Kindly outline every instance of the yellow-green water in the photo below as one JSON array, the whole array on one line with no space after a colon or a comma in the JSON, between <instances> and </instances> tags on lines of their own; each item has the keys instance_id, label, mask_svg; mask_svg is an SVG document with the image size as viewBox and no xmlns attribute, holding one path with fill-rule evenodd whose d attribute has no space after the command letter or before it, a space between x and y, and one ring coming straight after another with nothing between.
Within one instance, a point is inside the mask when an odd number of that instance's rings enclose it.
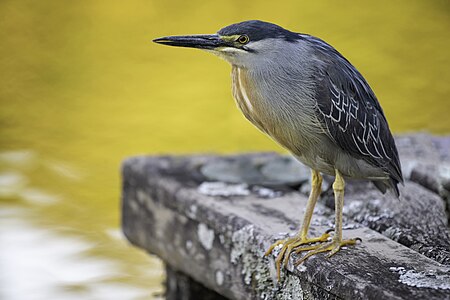
<instances>
[{"instance_id":1,"label":"yellow-green water","mask_svg":"<svg viewBox=\"0 0 450 300\"><path fill-rule=\"evenodd\" d=\"M424 130L439 134L450 134L450 56L450 6L448 1L243 1L48 1L2 0L0 7L0 299L154 299L162 290L163 271L158 260L128 246L119 233L120 162L125 157L138 154L282 150L246 122L235 107L230 92L230 67L212 55L189 49L177 49L151 44L151 38L173 34L211 33L228 24L248 19L260 19L275 22L290 29L319 36L333 45L356 65L376 92L394 132Z\"/></svg>"}]
</instances>

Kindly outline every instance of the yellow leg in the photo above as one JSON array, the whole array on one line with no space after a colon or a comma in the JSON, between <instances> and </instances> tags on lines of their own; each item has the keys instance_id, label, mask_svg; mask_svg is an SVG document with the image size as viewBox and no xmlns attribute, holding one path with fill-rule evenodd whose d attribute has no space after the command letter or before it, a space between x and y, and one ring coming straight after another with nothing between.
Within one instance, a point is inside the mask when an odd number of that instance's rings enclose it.
<instances>
[{"instance_id":1,"label":"yellow leg","mask_svg":"<svg viewBox=\"0 0 450 300\"><path fill-rule=\"evenodd\" d=\"M330 257L339 251L342 246L355 244L358 239L342 240L342 215L344 200L344 193L345 183L343 178L339 171L335 169L336 178L333 184L333 188L335 196L335 234L332 241L329 243L318 245L309 246L296 249L296 254L305 251L310 251L299 260L295 264L296 266L300 264L310 257L314 255L319 253L328 251L330 252L326 257Z\"/></svg>"},{"instance_id":2,"label":"yellow leg","mask_svg":"<svg viewBox=\"0 0 450 300\"><path fill-rule=\"evenodd\" d=\"M324 242L328 240L329 236L328 232L319 237L313 238L308 238L307 235L309 229L310 223L314 208L316 204L318 197L320 196L322 184L322 177L320 173L316 170L312 170L312 183L311 192L308 200L304 217L301 229L294 237L285 239L279 240L272 244L266 252L265 255L269 255L275 247L282 244L283 246L275 261L277 270L277 275L279 279L280 276L281 265L284 259L285 265L287 265L291 252L297 247L301 245L320 242Z\"/></svg>"},{"instance_id":3,"label":"yellow leg","mask_svg":"<svg viewBox=\"0 0 450 300\"><path fill-rule=\"evenodd\" d=\"M323 180L321 174L317 170L312 170L312 183L310 195L307 204L304 216L300 233L301 238L306 240L308 231L310 226L310 222L313 214L314 208L319 197L322 189L322 182Z\"/></svg>"}]
</instances>

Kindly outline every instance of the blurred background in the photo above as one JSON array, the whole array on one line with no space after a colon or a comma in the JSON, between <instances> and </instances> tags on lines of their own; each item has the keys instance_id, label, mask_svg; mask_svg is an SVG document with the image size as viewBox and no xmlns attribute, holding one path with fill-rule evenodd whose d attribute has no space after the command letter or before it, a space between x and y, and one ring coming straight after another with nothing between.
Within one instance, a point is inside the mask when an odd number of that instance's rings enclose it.
<instances>
[{"instance_id":1,"label":"blurred background","mask_svg":"<svg viewBox=\"0 0 450 300\"><path fill-rule=\"evenodd\" d=\"M273 22L292 30L319 36L334 46L360 70L376 93L394 132L426 131L436 134L450 134L450 2L446 1L281 1L137 1L57 1L1 0L0 8L0 299L163 299L163 269L158 259L133 248L124 239L120 230L120 163L126 156L141 154L208 152L284 151L251 126L235 107L230 88L230 66L212 55L195 50L164 47L151 43L152 38L168 35L215 32L226 25L249 19L260 19Z\"/></svg>"}]
</instances>

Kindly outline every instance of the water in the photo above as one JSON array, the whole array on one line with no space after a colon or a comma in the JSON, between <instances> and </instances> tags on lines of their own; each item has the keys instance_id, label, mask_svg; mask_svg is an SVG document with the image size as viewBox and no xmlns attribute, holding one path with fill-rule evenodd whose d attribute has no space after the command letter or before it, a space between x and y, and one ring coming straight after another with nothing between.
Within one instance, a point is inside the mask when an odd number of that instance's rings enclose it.
<instances>
[{"instance_id":1,"label":"water","mask_svg":"<svg viewBox=\"0 0 450 300\"><path fill-rule=\"evenodd\" d=\"M161 297L163 276L161 262L128 245L119 231L120 163L124 157L140 154L282 150L251 126L238 112L231 98L229 66L211 55L188 49L175 49L152 44L151 39L164 35L194 33L211 33L229 23L256 18L276 22L288 28L320 36L336 47L358 67L376 92L395 133L424 130L439 134L450 134L449 103L450 88L449 49L450 7L447 1L374 1L370 3L322 1L309 2L237 1L205 2L197 1L48 1L4 0L0 2L0 83L0 299L156 299Z\"/></svg>"}]
</instances>

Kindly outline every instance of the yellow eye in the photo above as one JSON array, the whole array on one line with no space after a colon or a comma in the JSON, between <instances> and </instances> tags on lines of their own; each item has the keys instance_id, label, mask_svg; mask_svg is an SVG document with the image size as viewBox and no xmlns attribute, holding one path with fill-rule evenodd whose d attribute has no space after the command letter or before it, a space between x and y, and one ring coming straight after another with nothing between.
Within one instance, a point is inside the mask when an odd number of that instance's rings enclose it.
<instances>
[{"instance_id":1,"label":"yellow eye","mask_svg":"<svg viewBox=\"0 0 450 300\"><path fill-rule=\"evenodd\" d=\"M238 38L238 42L242 44L245 44L249 42L249 37L246 35L242 35Z\"/></svg>"}]
</instances>

